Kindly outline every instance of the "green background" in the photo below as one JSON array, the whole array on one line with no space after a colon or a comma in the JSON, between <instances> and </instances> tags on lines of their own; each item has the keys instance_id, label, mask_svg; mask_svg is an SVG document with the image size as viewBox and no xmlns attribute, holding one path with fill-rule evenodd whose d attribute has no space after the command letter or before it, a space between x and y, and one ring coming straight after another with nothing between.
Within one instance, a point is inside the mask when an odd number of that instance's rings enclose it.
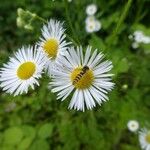
<instances>
[{"instance_id":1,"label":"green background","mask_svg":"<svg viewBox=\"0 0 150 150\"><path fill-rule=\"evenodd\" d=\"M49 0L1 0L0 5L0 66L8 61L10 56L19 48L23 45L35 44L41 34L41 28L44 23L37 19L32 21L33 30L32 31L17 27L16 22L18 8L22 8L37 14L47 20L51 18L54 18L65 22L66 33L85 48L89 44L103 52L113 63L114 67L112 72L116 75L112 78L115 83L115 88L109 95L109 100L101 106L98 106L91 111L79 112L67 109L70 99L61 102L56 100L56 95L51 93L47 87L50 80L46 75L40 80L41 86L37 87L35 91L30 90L28 94L15 97L9 95L4 92L0 91L0 150L48 150L52 149L57 150L140 150L140 146L138 140L138 134L129 132L127 128L127 122L133 119L138 121L141 128L146 127L150 129L150 44L140 44L139 48L135 49L131 47L132 41L127 38L136 30L141 30L145 35L150 36L150 13L149 8L150 4L150 0L129 0L131 3L128 11L124 12L127 0L92 0L72 0L71 4L60 0L53 1ZM85 11L87 4L95 3L99 7L95 17L102 22L102 29L98 32L90 34L86 33L85 28L85 21L86 15ZM73 30L72 32L70 24L72 24Z\"/></svg>"}]
</instances>

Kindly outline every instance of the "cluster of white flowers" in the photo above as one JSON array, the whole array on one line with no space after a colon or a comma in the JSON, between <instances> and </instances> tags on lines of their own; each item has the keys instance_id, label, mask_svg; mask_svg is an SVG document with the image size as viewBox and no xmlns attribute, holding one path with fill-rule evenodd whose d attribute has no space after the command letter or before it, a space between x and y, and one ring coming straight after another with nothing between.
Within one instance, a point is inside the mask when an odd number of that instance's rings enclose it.
<instances>
[{"instance_id":1,"label":"cluster of white flowers","mask_svg":"<svg viewBox=\"0 0 150 150\"><path fill-rule=\"evenodd\" d=\"M150 42L150 36L146 36L142 31L138 30L134 32L133 35L129 35L129 39L132 40L133 40L132 46L134 49L138 48L140 43L149 44Z\"/></svg>"},{"instance_id":2,"label":"cluster of white flowers","mask_svg":"<svg viewBox=\"0 0 150 150\"><path fill-rule=\"evenodd\" d=\"M143 150L150 150L150 130L146 129L148 128L144 128L140 129L140 131L139 128L139 122L136 120L129 120L127 124L127 127L130 132L132 132L137 133L138 129L139 131L138 134L139 136L139 141L140 145Z\"/></svg>"},{"instance_id":3,"label":"cluster of white flowers","mask_svg":"<svg viewBox=\"0 0 150 150\"><path fill-rule=\"evenodd\" d=\"M85 26L86 32L90 33L99 31L101 28L101 22L98 20L97 20L95 16L94 16L97 11L97 7L95 4L91 4L87 6L86 11L87 17L85 21L86 27Z\"/></svg>"},{"instance_id":4,"label":"cluster of white flowers","mask_svg":"<svg viewBox=\"0 0 150 150\"><path fill-rule=\"evenodd\" d=\"M20 94L27 93L30 87L34 89L37 84L39 87L39 78L41 78L44 71L51 77L51 81L49 84L50 90L57 93L57 99L65 100L72 92L72 96L69 108L71 109L73 108L79 110L84 111L86 106L87 109L91 109L96 106L97 102L100 106L104 101L108 100L107 93L113 89L114 83L111 82L111 78L112 74L107 73L113 68L111 61L101 61L105 56L97 51L99 50L93 50L89 45L86 49L85 53L83 53L83 48L80 46L75 48L71 44L71 42L66 42L65 37L66 39L65 30L62 22L51 19L42 28L42 35L39 40L35 46L31 46L23 47L16 52L12 58L11 56L8 63L4 64L2 68L0 68L0 87L5 91L16 96Z\"/></svg>"}]
</instances>

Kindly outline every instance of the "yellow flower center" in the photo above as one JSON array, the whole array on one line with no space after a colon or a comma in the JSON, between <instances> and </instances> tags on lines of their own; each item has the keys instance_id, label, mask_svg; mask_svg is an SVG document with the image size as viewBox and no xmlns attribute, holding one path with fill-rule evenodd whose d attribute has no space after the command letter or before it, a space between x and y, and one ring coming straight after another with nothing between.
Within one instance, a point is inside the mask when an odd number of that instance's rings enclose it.
<instances>
[{"instance_id":1,"label":"yellow flower center","mask_svg":"<svg viewBox=\"0 0 150 150\"><path fill-rule=\"evenodd\" d=\"M29 79L34 73L36 69L36 67L34 63L29 61L30 62L26 62L20 65L17 71L17 75L20 79L25 80Z\"/></svg>"},{"instance_id":2,"label":"yellow flower center","mask_svg":"<svg viewBox=\"0 0 150 150\"><path fill-rule=\"evenodd\" d=\"M59 47L58 42L56 39L50 39L46 41L43 46L44 50L48 55L48 57L51 57L49 58L55 59L57 55L58 49L58 45Z\"/></svg>"},{"instance_id":3,"label":"yellow flower center","mask_svg":"<svg viewBox=\"0 0 150 150\"><path fill-rule=\"evenodd\" d=\"M73 70L70 77L73 85L76 87L74 88L81 89L85 89L90 87L91 86L94 79L94 75L92 70L85 66L83 67L78 67Z\"/></svg>"},{"instance_id":4,"label":"yellow flower center","mask_svg":"<svg viewBox=\"0 0 150 150\"><path fill-rule=\"evenodd\" d=\"M146 136L145 138L148 143L150 144L150 131Z\"/></svg>"}]
</instances>

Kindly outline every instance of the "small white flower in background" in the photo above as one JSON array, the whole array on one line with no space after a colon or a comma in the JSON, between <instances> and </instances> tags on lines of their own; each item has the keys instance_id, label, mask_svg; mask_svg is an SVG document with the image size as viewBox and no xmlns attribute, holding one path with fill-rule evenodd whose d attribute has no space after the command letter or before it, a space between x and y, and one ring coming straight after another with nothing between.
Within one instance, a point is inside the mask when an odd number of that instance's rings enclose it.
<instances>
[{"instance_id":1,"label":"small white flower in background","mask_svg":"<svg viewBox=\"0 0 150 150\"><path fill-rule=\"evenodd\" d=\"M96 20L95 16L87 16L86 20L85 18L85 23L88 24L95 21Z\"/></svg>"},{"instance_id":2,"label":"small white flower in background","mask_svg":"<svg viewBox=\"0 0 150 150\"><path fill-rule=\"evenodd\" d=\"M48 60L45 68L47 69L50 76L51 74L51 69L56 66L55 65L58 59L65 54L67 48L70 43L68 43L65 41L66 35L64 34L65 30L63 27L63 23L60 22L56 20L50 19L50 20L47 24L43 26L42 31L42 36L39 41L38 44L43 52L44 52L47 57Z\"/></svg>"},{"instance_id":3,"label":"small white flower in background","mask_svg":"<svg viewBox=\"0 0 150 150\"><path fill-rule=\"evenodd\" d=\"M131 41L133 39L133 35L130 34L128 37Z\"/></svg>"},{"instance_id":4,"label":"small white flower in background","mask_svg":"<svg viewBox=\"0 0 150 150\"><path fill-rule=\"evenodd\" d=\"M91 50L92 48L88 46L85 53L85 56L84 56L82 47L77 47L77 50L73 47L70 48L67 55L61 58L57 64L59 69L57 70L53 70L52 82L50 82L50 87L54 93L58 93L57 95L57 99L61 99L61 101L65 100L72 92L73 94L69 107L70 109L74 109L84 111L86 106L87 109L91 109L96 106L96 102L100 105L108 99L107 95L109 90L110 92L115 84L111 82L111 78L112 74L107 73L112 69L112 62L107 60L106 61L102 61L104 55L98 52L97 50L93 51Z\"/></svg>"},{"instance_id":5,"label":"small white flower in background","mask_svg":"<svg viewBox=\"0 0 150 150\"><path fill-rule=\"evenodd\" d=\"M96 26L96 22L94 21L92 21L86 24L86 32L89 33L95 32Z\"/></svg>"},{"instance_id":6,"label":"small white flower in background","mask_svg":"<svg viewBox=\"0 0 150 150\"><path fill-rule=\"evenodd\" d=\"M88 15L86 19L85 20L85 25L86 23L85 29L87 33L91 33L99 31L101 28L101 22L96 19L94 15L95 14L97 10L97 6L94 4L90 4L92 5L88 5L86 11L87 15Z\"/></svg>"},{"instance_id":7,"label":"small white flower in background","mask_svg":"<svg viewBox=\"0 0 150 150\"><path fill-rule=\"evenodd\" d=\"M140 145L143 150L150 150L150 130L149 130L145 128L141 129L141 131L139 133L139 139Z\"/></svg>"},{"instance_id":8,"label":"small white flower in background","mask_svg":"<svg viewBox=\"0 0 150 150\"><path fill-rule=\"evenodd\" d=\"M10 57L10 59L8 63L3 65L2 69L1 67L0 70L0 87L7 93L14 94L14 96L21 94L24 92L26 92L27 93L30 86L33 90L34 89L34 85L39 85L38 79L41 78L42 71L46 62L46 58L42 51L37 50L37 46L33 47L28 46L30 47L28 47L23 47L17 51L14 55L14 57Z\"/></svg>"},{"instance_id":9,"label":"small white flower in background","mask_svg":"<svg viewBox=\"0 0 150 150\"><path fill-rule=\"evenodd\" d=\"M86 7L86 11L87 15L94 15L96 13L97 9L97 5L93 4L91 4Z\"/></svg>"},{"instance_id":10,"label":"small white flower in background","mask_svg":"<svg viewBox=\"0 0 150 150\"><path fill-rule=\"evenodd\" d=\"M72 0L68 0L68 2L72 2Z\"/></svg>"},{"instance_id":11,"label":"small white flower in background","mask_svg":"<svg viewBox=\"0 0 150 150\"><path fill-rule=\"evenodd\" d=\"M96 32L100 30L101 28L101 21L100 23L97 19L95 25L95 30Z\"/></svg>"},{"instance_id":12,"label":"small white flower in background","mask_svg":"<svg viewBox=\"0 0 150 150\"><path fill-rule=\"evenodd\" d=\"M100 30L101 28L101 23L97 20L93 18L94 19L90 18L88 18L90 19L86 21L86 32L89 33L96 32Z\"/></svg>"},{"instance_id":13,"label":"small white flower in background","mask_svg":"<svg viewBox=\"0 0 150 150\"><path fill-rule=\"evenodd\" d=\"M127 124L128 130L132 132L136 132L139 128L139 124L138 121L134 120L130 120Z\"/></svg>"},{"instance_id":14,"label":"small white flower in background","mask_svg":"<svg viewBox=\"0 0 150 150\"><path fill-rule=\"evenodd\" d=\"M145 35L144 34L143 32L138 30L139 31L136 31L133 33L134 39L137 43L142 43L149 44L150 42L150 37Z\"/></svg>"},{"instance_id":15,"label":"small white flower in background","mask_svg":"<svg viewBox=\"0 0 150 150\"><path fill-rule=\"evenodd\" d=\"M143 36L142 41L143 43L148 44L150 43L150 37L146 36Z\"/></svg>"},{"instance_id":16,"label":"small white flower in background","mask_svg":"<svg viewBox=\"0 0 150 150\"><path fill-rule=\"evenodd\" d=\"M135 49L136 49L140 46L139 45L137 42L133 42L132 44L132 48Z\"/></svg>"},{"instance_id":17,"label":"small white flower in background","mask_svg":"<svg viewBox=\"0 0 150 150\"><path fill-rule=\"evenodd\" d=\"M142 38L143 40L143 36L144 36L142 31L135 31L133 35L134 35L134 40L139 43L143 41Z\"/></svg>"}]
</instances>

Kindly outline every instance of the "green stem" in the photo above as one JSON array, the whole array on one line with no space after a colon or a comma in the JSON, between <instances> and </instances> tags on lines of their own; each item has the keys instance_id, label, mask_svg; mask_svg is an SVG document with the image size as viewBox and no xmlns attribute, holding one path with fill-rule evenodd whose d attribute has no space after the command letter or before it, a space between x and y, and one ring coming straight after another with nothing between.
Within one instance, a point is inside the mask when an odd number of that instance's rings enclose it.
<instances>
[{"instance_id":1,"label":"green stem","mask_svg":"<svg viewBox=\"0 0 150 150\"><path fill-rule=\"evenodd\" d=\"M80 43L77 37L74 29L69 15L68 8L68 1L66 0L64 0L65 4L65 11L67 20L69 24L69 26L71 30L73 36L75 40L73 41L77 41L75 42L79 44Z\"/></svg>"},{"instance_id":2,"label":"green stem","mask_svg":"<svg viewBox=\"0 0 150 150\"><path fill-rule=\"evenodd\" d=\"M47 23L47 21L43 18L39 16L36 14L34 18L39 20L45 23Z\"/></svg>"},{"instance_id":3,"label":"green stem","mask_svg":"<svg viewBox=\"0 0 150 150\"><path fill-rule=\"evenodd\" d=\"M132 0L128 0L128 1L124 9L123 14L122 14L118 23L115 30L114 31L115 36L117 34L118 34L119 31L121 26L127 15L132 2Z\"/></svg>"},{"instance_id":4,"label":"green stem","mask_svg":"<svg viewBox=\"0 0 150 150\"><path fill-rule=\"evenodd\" d=\"M112 37L111 35L110 40L108 44L107 48L111 48L110 47L112 44L112 42L116 37L119 33L120 31L121 26L125 19L127 15L132 2L132 0L128 0L127 4L126 4L123 12L116 26L116 27L112 33Z\"/></svg>"}]
</instances>

